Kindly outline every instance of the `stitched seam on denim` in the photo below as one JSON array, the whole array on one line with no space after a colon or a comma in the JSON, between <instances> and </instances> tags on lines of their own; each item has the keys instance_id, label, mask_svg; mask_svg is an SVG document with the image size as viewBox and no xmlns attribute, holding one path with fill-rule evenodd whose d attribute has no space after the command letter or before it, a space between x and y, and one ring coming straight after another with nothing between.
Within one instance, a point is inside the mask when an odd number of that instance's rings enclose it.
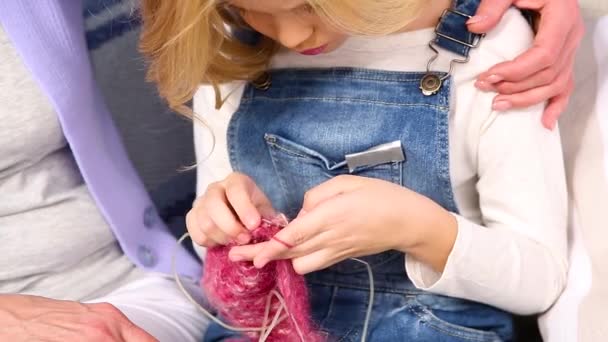
<instances>
[{"instance_id":1,"label":"stitched seam on denim","mask_svg":"<svg viewBox=\"0 0 608 342\"><path fill-rule=\"evenodd\" d=\"M399 185L404 186L404 169L406 165L407 161L407 159L399 165ZM407 158L407 154L406 157Z\"/></svg>"},{"instance_id":2,"label":"stitched seam on denim","mask_svg":"<svg viewBox=\"0 0 608 342\"><path fill-rule=\"evenodd\" d=\"M343 335L338 341L339 342L345 341L353 331L360 326L361 326L361 322L353 322L353 323L350 330ZM367 308L369 304L370 300L370 292L368 292L366 297L365 298L364 303L364 307Z\"/></svg>"},{"instance_id":3,"label":"stitched seam on denim","mask_svg":"<svg viewBox=\"0 0 608 342\"><path fill-rule=\"evenodd\" d=\"M300 80L309 81L315 81L328 82L328 76L336 76L344 80L379 81L376 83L383 83L381 84L392 83L397 83L401 84L406 83L419 83L425 73L421 73L419 76L413 77L401 78L388 75L367 76L363 75L339 74L329 72L324 75L302 75L298 77L289 77L286 75L280 75L275 78L284 81ZM445 75L445 72L440 73Z\"/></svg>"},{"instance_id":4,"label":"stitched seam on denim","mask_svg":"<svg viewBox=\"0 0 608 342\"><path fill-rule=\"evenodd\" d=\"M275 174L276 174L280 184L282 197L285 204L289 202L289 194L290 194L287 190L286 180L284 178L283 172L279 172L279 168L275 159L275 156L271 148L269 152L271 161Z\"/></svg>"},{"instance_id":5,"label":"stitched seam on denim","mask_svg":"<svg viewBox=\"0 0 608 342\"><path fill-rule=\"evenodd\" d=\"M440 163L439 167L440 181L446 185L441 187L444 194L444 198L449 199L451 191L451 185L449 173L449 135L447 131L447 113L443 112L439 112L438 125L437 125L439 137L440 145L440 150L439 157Z\"/></svg>"},{"instance_id":6,"label":"stitched seam on denim","mask_svg":"<svg viewBox=\"0 0 608 342\"><path fill-rule=\"evenodd\" d=\"M277 102L285 101L300 100L310 100L326 102L337 102L346 103L350 102L355 103L362 103L377 104L401 107L426 107L435 109L436 108L443 110L446 110L450 108L442 105L436 105L420 103L404 103L388 102L371 100L367 100L352 98L342 98L320 97L285 97L277 98L266 96L259 95L254 98L243 98L242 102L253 102L254 99L260 99Z\"/></svg>"},{"instance_id":7,"label":"stitched seam on denim","mask_svg":"<svg viewBox=\"0 0 608 342\"><path fill-rule=\"evenodd\" d=\"M500 337L494 332L477 330L470 328L447 322L434 315L431 311L425 308L420 304L414 304L414 306L408 309L423 321L427 323L429 327L451 336L462 338L468 340L477 342L496 341L500 341ZM424 314L420 314L422 310ZM428 319L429 316L432 319Z\"/></svg>"},{"instance_id":8,"label":"stitched seam on denim","mask_svg":"<svg viewBox=\"0 0 608 342\"><path fill-rule=\"evenodd\" d=\"M455 213L458 213L458 207L454 198L454 191L452 187L452 178L450 174L450 135L449 130L450 110L439 113L442 117L439 120L439 125L441 128L441 140L442 144L441 157L442 161L441 172L441 181L446 185L443 186L444 198L449 202L444 204L446 205L448 210L454 210ZM446 86L449 94L451 92L451 85L449 82Z\"/></svg>"},{"instance_id":9,"label":"stitched seam on denim","mask_svg":"<svg viewBox=\"0 0 608 342\"><path fill-rule=\"evenodd\" d=\"M288 75L295 72L308 74L310 75L321 74L325 75L329 73L341 75L359 77L357 76L374 77L396 76L402 79L412 79L425 73L421 71L401 71L378 69L372 69L361 67L339 67L317 68L308 68L304 67L302 68L290 68L272 69L271 72L276 75Z\"/></svg>"},{"instance_id":10,"label":"stitched seam on denim","mask_svg":"<svg viewBox=\"0 0 608 342\"><path fill-rule=\"evenodd\" d=\"M448 335L473 341L480 342L486 342L490 337L493 341L497 336L494 332L489 332L479 331L447 322L442 320L427 310L423 309L425 313L431 316L432 320L428 319L415 308L411 308L411 311L432 328Z\"/></svg>"},{"instance_id":11,"label":"stitched seam on denim","mask_svg":"<svg viewBox=\"0 0 608 342\"><path fill-rule=\"evenodd\" d=\"M364 284L360 285L350 284L337 281L329 281L312 279L312 280L307 279L307 282L314 285L319 285L331 287L335 287L349 289L361 290L365 291L369 291L369 284ZM422 290L411 288L413 289L396 289L393 287L386 287L376 282L375 285L375 293L385 293L405 295L414 295L427 294L429 293Z\"/></svg>"},{"instance_id":12,"label":"stitched seam on denim","mask_svg":"<svg viewBox=\"0 0 608 342\"><path fill-rule=\"evenodd\" d=\"M245 112L249 109L251 102L241 101L240 105L231 117L228 125L227 134L227 140L229 155L229 159L234 172L240 170L239 162L236 153L236 147L237 143L235 143L236 133L239 127L240 118L243 112ZM244 94L252 92L252 86L247 86L244 92Z\"/></svg>"},{"instance_id":13,"label":"stitched seam on denim","mask_svg":"<svg viewBox=\"0 0 608 342\"><path fill-rule=\"evenodd\" d=\"M392 180L392 183L402 186L401 181L401 172L400 172L402 165L405 162L401 161L397 161L399 162L392 162L390 172Z\"/></svg>"},{"instance_id":14,"label":"stitched seam on denim","mask_svg":"<svg viewBox=\"0 0 608 342\"><path fill-rule=\"evenodd\" d=\"M373 270L379 267L400 257L402 253L390 250L378 254L386 254L390 252L390 255L385 256L377 262L369 263ZM353 267L351 272L337 271L347 276L352 275L359 273L367 273L365 265L356 263ZM366 260L366 257L362 257L363 260ZM382 180L383 179L377 178L373 179L378 179ZM373 256L377 256L377 254Z\"/></svg>"},{"instance_id":15,"label":"stitched seam on denim","mask_svg":"<svg viewBox=\"0 0 608 342\"><path fill-rule=\"evenodd\" d=\"M402 79L388 76L379 76L375 77L369 76L362 76L344 74L344 75L334 75L342 81L365 81L372 84L382 84L393 83L400 84L419 83L422 78L425 74L421 74L419 77L411 78L406 78ZM296 77L284 77L286 76L280 77L281 76L274 78L280 81L291 81L295 80L312 81L328 82L328 76L333 76L329 73L325 75L314 76L304 75ZM440 74L446 74L445 72L437 73Z\"/></svg>"},{"instance_id":16,"label":"stitched seam on denim","mask_svg":"<svg viewBox=\"0 0 608 342\"><path fill-rule=\"evenodd\" d=\"M313 160L318 161L318 158L314 157L315 156L305 155L293 150L285 147L276 143L271 142L267 142L267 144L288 154L305 159Z\"/></svg>"},{"instance_id":17,"label":"stitched seam on denim","mask_svg":"<svg viewBox=\"0 0 608 342\"><path fill-rule=\"evenodd\" d=\"M357 325L353 325L350 330L349 330L337 341L335 342L342 342L347 341L344 339L348 338L351 333L352 332L353 332L358 324Z\"/></svg>"},{"instance_id":18,"label":"stitched seam on denim","mask_svg":"<svg viewBox=\"0 0 608 342\"><path fill-rule=\"evenodd\" d=\"M299 152L294 149L291 149L275 142L267 142L267 144L288 154L304 159L316 161L320 162L324 164L324 160L319 160L319 157L306 154L306 155ZM399 166L404 162L391 162L387 168L386 163L382 164L374 165L371 167L358 167L354 170L359 172L366 171L376 168L388 169L390 173L391 180L394 184L397 176L396 173L395 164L399 164ZM329 170L326 164L322 167L328 169L329 172L333 172L338 170ZM335 177L335 175L327 174L327 176L331 177ZM389 259L392 260L392 255ZM344 166L339 168L345 168ZM362 270L365 267L361 267Z\"/></svg>"},{"instance_id":19,"label":"stitched seam on denim","mask_svg":"<svg viewBox=\"0 0 608 342\"><path fill-rule=\"evenodd\" d=\"M336 286L328 286L332 288L331 298L330 301L327 312L319 324L319 326L321 330L325 330L325 326L324 325L329 319L333 311L335 304L335 300L338 289L338 287ZM329 336L329 331L328 334Z\"/></svg>"},{"instance_id":20,"label":"stitched seam on denim","mask_svg":"<svg viewBox=\"0 0 608 342\"><path fill-rule=\"evenodd\" d=\"M372 80L402 82L419 82L426 73L418 71L414 72L405 72L376 69L354 68L287 68L285 69L275 69L271 70L271 76L280 79L284 78L288 80L296 79L292 74L299 73L297 79L302 80L318 80L327 81L327 76L331 75L348 79ZM438 74L447 74L443 72Z\"/></svg>"},{"instance_id":21,"label":"stitched seam on denim","mask_svg":"<svg viewBox=\"0 0 608 342\"><path fill-rule=\"evenodd\" d=\"M438 115L436 130L437 129L436 133L439 141L439 171L440 183L443 184L441 188L444 198L448 201L445 204L447 210L454 210L455 213L458 213L457 207L454 198L450 173L450 155L449 150L450 146L449 137L449 119L450 111L449 109L445 111L438 111L436 115ZM451 95L451 84L449 81L445 83L446 91ZM448 99L448 104L447 108L449 108L449 96Z\"/></svg>"}]
</instances>

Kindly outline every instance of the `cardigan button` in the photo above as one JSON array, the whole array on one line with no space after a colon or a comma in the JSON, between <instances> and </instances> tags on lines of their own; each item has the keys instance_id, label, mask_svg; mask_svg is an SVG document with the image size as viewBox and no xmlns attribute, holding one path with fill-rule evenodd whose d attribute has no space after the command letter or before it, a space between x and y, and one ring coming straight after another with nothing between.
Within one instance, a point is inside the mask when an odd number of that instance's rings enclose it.
<instances>
[{"instance_id":1,"label":"cardigan button","mask_svg":"<svg viewBox=\"0 0 608 342\"><path fill-rule=\"evenodd\" d=\"M143 223L146 228L151 228L155 225L158 218L155 208L153 206L149 206L145 208L143 215Z\"/></svg>"},{"instance_id":2,"label":"cardigan button","mask_svg":"<svg viewBox=\"0 0 608 342\"><path fill-rule=\"evenodd\" d=\"M155 266L157 263L157 259L156 255L152 249L145 245L139 245L137 251L137 256L139 261L143 266L147 268L151 268Z\"/></svg>"}]
</instances>

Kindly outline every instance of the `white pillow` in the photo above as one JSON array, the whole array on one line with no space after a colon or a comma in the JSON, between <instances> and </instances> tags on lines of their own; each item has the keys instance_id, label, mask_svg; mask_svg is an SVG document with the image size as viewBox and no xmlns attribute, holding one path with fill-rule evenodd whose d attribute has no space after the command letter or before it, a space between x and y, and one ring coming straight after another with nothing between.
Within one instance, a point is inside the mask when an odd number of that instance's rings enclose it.
<instances>
[{"instance_id":1,"label":"white pillow","mask_svg":"<svg viewBox=\"0 0 608 342\"><path fill-rule=\"evenodd\" d=\"M608 14L608 1L606 0L579 0L580 6L584 9L589 13L593 13L597 15L606 14Z\"/></svg>"},{"instance_id":2,"label":"white pillow","mask_svg":"<svg viewBox=\"0 0 608 342\"><path fill-rule=\"evenodd\" d=\"M540 318L539 324L544 339L549 342L608 341L608 325L606 320L608 307L608 297L602 288L608 288L608 275L604 270L608 269L608 220L605 215L608 210L608 16L595 19L586 19L587 33L577 56L575 90L569 107L560 120L560 124L570 196L570 212L569 243L570 268L567 287L557 303L545 314Z\"/></svg>"}]
</instances>

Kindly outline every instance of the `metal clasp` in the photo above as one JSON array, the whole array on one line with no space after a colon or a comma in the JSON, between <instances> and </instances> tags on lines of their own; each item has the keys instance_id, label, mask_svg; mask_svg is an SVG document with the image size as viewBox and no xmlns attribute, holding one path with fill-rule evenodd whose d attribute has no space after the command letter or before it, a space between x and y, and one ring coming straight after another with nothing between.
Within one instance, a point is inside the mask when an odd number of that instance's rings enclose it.
<instances>
[{"instance_id":1,"label":"metal clasp","mask_svg":"<svg viewBox=\"0 0 608 342\"><path fill-rule=\"evenodd\" d=\"M434 46L436 38L435 38L429 42L429 48L434 52L434 56L430 58L427 64L427 68L425 76L421 79L419 88L425 96L431 96L437 94L443 85L443 82L452 74L455 63L464 64L470 60L468 53L465 59L452 59L450 63L449 71L444 75L440 77L440 73L432 71L432 64L436 61L439 56L439 50ZM479 36L471 43L473 44L459 40L439 32L439 29L443 21L448 13L453 13L470 19L472 16L453 9L444 10L434 31L437 36L444 38L471 48L477 48L485 34Z\"/></svg>"},{"instance_id":2,"label":"metal clasp","mask_svg":"<svg viewBox=\"0 0 608 342\"><path fill-rule=\"evenodd\" d=\"M441 24L447 13L452 13L463 17L468 19L472 19L472 16L453 9L447 9L443 11L443 12L438 23L437 24L434 30L436 35L452 41L466 46L470 48L474 48L478 47L481 41L485 34L480 35L476 35L477 37L472 44L470 43L459 40L452 37L444 34L439 31Z\"/></svg>"},{"instance_id":3,"label":"metal clasp","mask_svg":"<svg viewBox=\"0 0 608 342\"><path fill-rule=\"evenodd\" d=\"M269 89L272 83L270 74L266 72L265 72L256 79L251 82L253 86L257 89L261 90L265 90Z\"/></svg>"}]
</instances>

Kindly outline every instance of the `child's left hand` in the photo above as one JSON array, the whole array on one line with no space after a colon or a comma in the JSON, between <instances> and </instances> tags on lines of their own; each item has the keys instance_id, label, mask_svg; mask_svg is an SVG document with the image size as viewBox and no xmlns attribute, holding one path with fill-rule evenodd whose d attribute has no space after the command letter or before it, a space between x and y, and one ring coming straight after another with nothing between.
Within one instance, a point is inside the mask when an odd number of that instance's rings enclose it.
<instances>
[{"instance_id":1,"label":"child's left hand","mask_svg":"<svg viewBox=\"0 0 608 342\"><path fill-rule=\"evenodd\" d=\"M348 258L374 254L393 249L411 254L421 261L426 262L438 271L442 271L456 237L457 225L455 217L431 200L404 187L385 181L363 177L346 175L336 177L310 190L305 196L302 211L295 219L276 235L277 240L272 240L254 245L233 247L229 254L232 261L253 260L256 267L262 267L270 261L280 259L293 259L293 266L297 273L304 274L325 268Z\"/></svg>"}]
</instances>

